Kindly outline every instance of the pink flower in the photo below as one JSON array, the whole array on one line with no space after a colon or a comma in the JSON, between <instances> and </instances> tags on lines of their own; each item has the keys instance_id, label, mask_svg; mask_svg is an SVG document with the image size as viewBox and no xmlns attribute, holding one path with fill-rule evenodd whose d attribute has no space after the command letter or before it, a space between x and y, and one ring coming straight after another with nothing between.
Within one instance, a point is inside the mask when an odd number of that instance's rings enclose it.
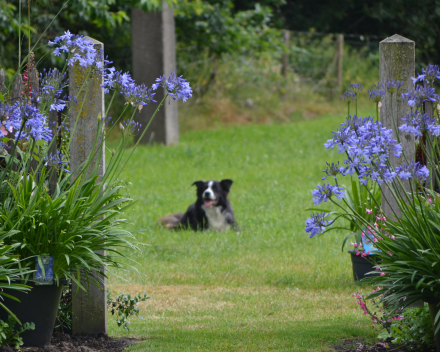
<instances>
[{"instance_id":1,"label":"pink flower","mask_svg":"<svg viewBox=\"0 0 440 352\"><path fill-rule=\"evenodd\" d=\"M380 276L385 276L385 273L380 273Z\"/></svg>"},{"instance_id":2,"label":"pink flower","mask_svg":"<svg viewBox=\"0 0 440 352\"><path fill-rule=\"evenodd\" d=\"M367 209L366 207L366 212L367 214L371 214L372 213L372 209Z\"/></svg>"}]
</instances>

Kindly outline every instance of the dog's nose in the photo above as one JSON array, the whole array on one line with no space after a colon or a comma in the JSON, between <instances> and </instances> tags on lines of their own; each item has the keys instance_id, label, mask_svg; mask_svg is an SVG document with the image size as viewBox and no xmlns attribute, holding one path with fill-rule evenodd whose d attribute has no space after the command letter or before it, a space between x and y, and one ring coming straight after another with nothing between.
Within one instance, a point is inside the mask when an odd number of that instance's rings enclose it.
<instances>
[{"instance_id":1,"label":"dog's nose","mask_svg":"<svg viewBox=\"0 0 440 352\"><path fill-rule=\"evenodd\" d=\"M204 197L208 197L211 196L211 192L208 190L206 190L203 194Z\"/></svg>"}]
</instances>

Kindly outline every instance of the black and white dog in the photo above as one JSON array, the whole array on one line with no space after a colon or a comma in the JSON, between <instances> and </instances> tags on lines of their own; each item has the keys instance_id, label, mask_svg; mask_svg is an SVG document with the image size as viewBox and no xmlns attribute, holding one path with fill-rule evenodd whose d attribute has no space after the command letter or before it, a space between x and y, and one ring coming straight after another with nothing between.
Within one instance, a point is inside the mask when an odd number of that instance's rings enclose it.
<instances>
[{"instance_id":1,"label":"black and white dog","mask_svg":"<svg viewBox=\"0 0 440 352\"><path fill-rule=\"evenodd\" d=\"M220 181L195 181L192 185L197 186L197 199L195 203L189 206L185 213L167 215L159 219L159 223L170 229L185 228L191 227L194 231L210 229L216 231L225 231L232 228L238 229L232 208L227 196L233 181L228 179Z\"/></svg>"}]
</instances>

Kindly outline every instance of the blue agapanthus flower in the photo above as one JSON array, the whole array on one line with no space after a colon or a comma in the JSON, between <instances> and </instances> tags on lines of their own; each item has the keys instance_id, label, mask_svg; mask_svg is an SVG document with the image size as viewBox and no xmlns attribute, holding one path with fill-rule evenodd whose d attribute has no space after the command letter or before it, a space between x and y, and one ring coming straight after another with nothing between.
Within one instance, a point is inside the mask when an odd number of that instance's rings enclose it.
<instances>
[{"instance_id":1,"label":"blue agapanthus flower","mask_svg":"<svg viewBox=\"0 0 440 352\"><path fill-rule=\"evenodd\" d=\"M429 132L436 136L440 136L440 125L438 125L436 119L432 117L428 114L423 113L418 110L414 112L406 115L407 117L400 119L406 123L400 126L399 125L399 130L409 133L414 134L416 138L422 137L424 133Z\"/></svg>"},{"instance_id":2,"label":"blue agapanthus flower","mask_svg":"<svg viewBox=\"0 0 440 352\"><path fill-rule=\"evenodd\" d=\"M312 213L310 217L306 221L306 227L305 229L307 233L310 233L310 238L311 238L325 231L327 227L332 226L330 225L334 222L330 220L326 220L326 217L330 214L326 214L323 212L319 213Z\"/></svg>"},{"instance_id":3,"label":"blue agapanthus flower","mask_svg":"<svg viewBox=\"0 0 440 352\"><path fill-rule=\"evenodd\" d=\"M356 94L361 92L363 88L363 86L361 84L357 83L352 83L347 87L347 91L350 92L352 92Z\"/></svg>"},{"instance_id":4,"label":"blue agapanthus flower","mask_svg":"<svg viewBox=\"0 0 440 352\"><path fill-rule=\"evenodd\" d=\"M378 82L374 87L376 89L372 90L369 90L369 100L374 102L376 103L380 102L383 97L385 94L386 93L384 89L383 90L383 85Z\"/></svg>"},{"instance_id":5,"label":"blue agapanthus flower","mask_svg":"<svg viewBox=\"0 0 440 352\"><path fill-rule=\"evenodd\" d=\"M114 89L120 91L128 90L131 85L135 84L135 83L131 76L129 72L115 71L117 70L113 67L104 70L103 79L104 77L104 84L100 86L104 88L104 93L109 93L110 89Z\"/></svg>"},{"instance_id":6,"label":"blue agapanthus flower","mask_svg":"<svg viewBox=\"0 0 440 352\"><path fill-rule=\"evenodd\" d=\"M383 85L383 86L388 92L392 94L397 93L400 91L404 83L404 81L388 79L387 80Z\"/></svg>"},{"instance_id":7,"label":"blue agapanthus flower","mask_svg":"<svg viewBox=\"0 0 440 352\"><path fill-rule=\"evenodd\" d=\"M39 112L38 108L32 105L27 104L19 107L20 113L20 121L17 121L14 123L15 137L17 140L22 139L27 139L32 138L36 140L43 140L49 142L52 140L52 134L51 130L47 126L46 121L46 117ZM24 129L20 133L20 126L24 120Z\"/></svg>"},{"instance_id":8,"label":"blue agapanthus flower","mask_svg":"<svg viewBox=\"0 0 440 352\"><path fill-rule=\"evenodd\" d=\"M376 121L371 117L360 118L356 116L349 116L339 129L333 133L333 138L329 139L325 145L327 149L338 146L340 153L345 153L348 157L343 163L348 166L344 171L350 175L357 174L362 184L366 184L370 179L378 183L387 182L393 178L393 173L387 167L387 161L391 155L398 157L402 154L402 147L392 136L392 130L384 127L381 123Z\"/></svg>"},{"instance_id":9,"label":"blue agapanthus flower","mask_svg":"<svg viewBox=\"0 0 440 352\"><path fill-rule=\"evenodd\" d=\"M428 85L424 86L418 85L409 92L402 95L403 101L407 103L410 107L420 108L424 102L430 101L431 102L435 102L439 101L439 96L435 93L435 89Z\"/></svg>"},{"instance_id":10,"label":"blue agapanthus flower","mask_svg":"<svg viewBox=\"0 0 440 352\"><path fill-rule=\"evenodd\" d=\"M429 180L429 171L426 166L422 165L418 162L410 162L395 168L398 176L401 180L405 180L412 179L417 183L423 183Z\"/></svg>"},{"instance_id":11,"label":"blue agapanthus flower","mask_svg":"<svg viewBox=\"0 0 440 352\"><path fill-rule=\"evenodd\" d=\"M52 41L47 42L50 45L60 45L54 51L54 56L60 56L63 52L71 55L68 61L68 66L73 66L77 62L84 69L94 65L100 70L104 70L104 64L109 62L103 59L103 53L100 51L95 49L91 41L80 35L75 35L67 31L61 36L57 37Z\"/></svg>"},{"instance_id":12,"label":"blue agapanthus flower","mask_svg":"<svg viewBox=\"0 0 440 352\"><path fill-rule=\"evenodd\" d=\"M336 179L338 174L342 174L342 176L345 176L345 173L347 168L339 166L339 161L337 164L333 163L329 164L327 161L327 168L324 170L322 171L326 173L326 176L323 177L322 180L325 180L327 176L332 176Z\"/></svg>"},{"instance_id":13,"label":"blue agapanthus flower","mask_svg":"<svg viewBox=\"0 0 440 352\"><path fill-rule=\"evenodd\" d=\"M416 78L412 78L413 83L415 84L418 82L427 82L431 85L433 83L434 79L440 79L440 71L438 66L436 65L431 65L430 63L426 69L422 69L422 74L419 74Z\"/></svg>"},{"instance_id":14,"label":"blue agapanthus flower","mask_svg":"<svg viewBox=\"0 0 440 352\"><path fill-rule=\"evenodd\" d=\"M192 90L189 84L186 80L181 77L183 76L177 77L174 72L172 72L167 80L165 75L156 79L156 83L152 85L153 90L155 90L159 87L162 86L173 99L176 100L180 99L184 102L186 102L188 98L192 97Z\"/></svg>"},{"instance_id":15,"label":"blue agapanthus flower","mask_svg":"<svg viewBox=\"0 0 440 352\"><path fill-rule=\"evenodd\" d=\"M317 186L318 189L313 190L313 192L312 192L314 204L317 205L330 199L333 195L337 197L337 199L341 200L345 197L345 192L343 188L334 185L326 184L324 183L322 186L318 185Z\"/></svg>"},{"instance_id":16,"label":"blue agapanthus flower","mask_svg":"<svg viewBox=\"0 0 440 352\"><path fill-rule=\"evenodd\" d=\"M157 102L153 98L155 94L152 91L153 89L145 86L144 84L138 85L134 83L130 83L121 87L121 92L125 97L126 102L131 104L135 106L143 105L147 105L152 102L155 103Z\"/></svg>"},{"instance_id":17,"label":"blue agapanthus flower","mask_svg":"<svg viewBox=\"0 0 440 352\"><path fill-rule=\"evenodd\" d=\"M51 111L62 111L67 105L67 97L62 97L63 93L63 89L68 83L67 75L65 72L62 77L60 71L56 70L49 69L49 70L44 69L42 73L40 73L40 90L41 100L47 102L51 102L49 109Z\"/></svg>"},{"instance_id":18,"label":"blue agapanthus flower","mask_svg":"<svg viewBox=\"0 0 440 352\"><path fill-rule=\"evenodd\" d=\"M65 155L60 152L61 151L56 151L55 153L51 153L46 155L44 159L44 166L47 167L52 167L58 170L62 170L69 173L71 172L66 168L69 164L69 162L65 156Z\"/></svg>"},{"instance_id":19,"label":"blue agapanthus flower","mask_svg":"<svg viewBox=\"0 0 440 352\"><path fill-rule=\"evenodd\" d=\"M347 102L356 101L356 94L353 92L347 91L339 98Z\"/></svg>"}]
</instances>

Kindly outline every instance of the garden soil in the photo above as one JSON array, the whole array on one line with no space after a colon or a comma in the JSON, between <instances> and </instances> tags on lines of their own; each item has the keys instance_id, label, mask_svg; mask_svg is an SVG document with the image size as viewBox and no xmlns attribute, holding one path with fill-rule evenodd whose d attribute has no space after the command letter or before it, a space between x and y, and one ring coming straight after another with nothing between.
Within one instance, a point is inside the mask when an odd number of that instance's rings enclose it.
<instances>
[{"instance_id":1,"label":"garden soil","mask_svg":"<svg viewBox=\"0 0 440 352\"><path fill-rule=\"evenodd\" d=\"M342 345L334 346L332 347L338 352L436 352L436 348L430 349L424 349L416 348L410 349L406 347L398 346L388 342L388 347L383 347L380 343L374 344L368 344L363 341L359 339L351 339L349 340L345 340Z\"/></svg>"},{"instance_id":2,"label":"garden soil","mask_svg":"<svg viewBox=\"0 0 440 352\"><path fill-rule=\"evenodd\" d=\"M79 335L73 336L61 333L55 333L52 338L50 345L38 348L39 347L22 347L20 350L24 352L94 352L98 351L107 352L120 352L136 342L137 340L133 338L128 338L122 337L116 338L101 334L96 336L86 335ZM0 352L12 352L16 350L2 345Z\"/></svg>"}]
</instances>

